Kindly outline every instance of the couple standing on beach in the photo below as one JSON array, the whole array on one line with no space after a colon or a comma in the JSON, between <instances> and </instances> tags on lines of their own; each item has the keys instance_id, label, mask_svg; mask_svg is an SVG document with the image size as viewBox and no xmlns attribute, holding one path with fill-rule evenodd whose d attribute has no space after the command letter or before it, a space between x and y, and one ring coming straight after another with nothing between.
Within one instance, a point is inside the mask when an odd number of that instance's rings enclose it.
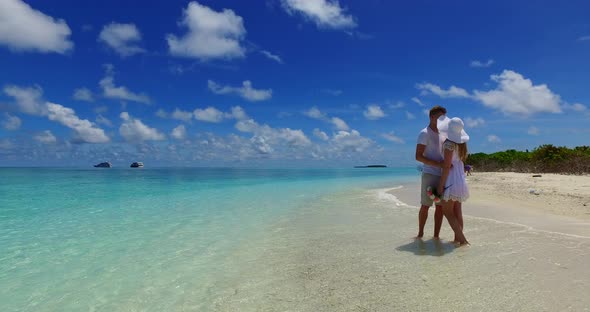
<instances>
[{"instance_id":1,"label":"couple standing on beach","mask_svg":"<svg viewBox=\"0 0 590 312\"><path fill-rule=\"evenodd\" d=\"M429 112L429 125L420 132L416 148L416 160L424 164L421 179L421 207L419 213L419 227L418 238L423 237L425 224L428 217L428 210L435 201L427 190L429 187L436 191L435 196L439 195L440 201L435 204L434 227L434 238L438 239L444 215L455 234L454 241L461 245L469 244L463 233L462 203L469 197L469 193L466 182L464 168L464 162L467 156L467 149L466 142L470 139L465 131L463 121L459 118L446 118L446 108L439 106L435 106Z\"/></svg>"}]
</instances>

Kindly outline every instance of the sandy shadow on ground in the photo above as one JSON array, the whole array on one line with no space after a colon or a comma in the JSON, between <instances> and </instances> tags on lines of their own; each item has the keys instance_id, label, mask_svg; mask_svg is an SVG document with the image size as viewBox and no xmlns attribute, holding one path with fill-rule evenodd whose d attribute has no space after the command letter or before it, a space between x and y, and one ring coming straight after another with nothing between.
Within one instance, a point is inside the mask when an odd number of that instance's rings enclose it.
<instances>
[{"instance_id":1,"label":"sandy shadow on ground","mask_svg":"<svg viewBox=\"0 0 590 312\"><path fill-rule=\"evenodd\" d=\"M454 251L456 249L455 245L451 242L441 240L433 239L426 240L420 239L414 239L414 240L404 245L399 246L394 249L401 251L411 252L416 255L425 256L423 255L436 256L442 256L449 253Z\"/></svg>"}]
</instances>

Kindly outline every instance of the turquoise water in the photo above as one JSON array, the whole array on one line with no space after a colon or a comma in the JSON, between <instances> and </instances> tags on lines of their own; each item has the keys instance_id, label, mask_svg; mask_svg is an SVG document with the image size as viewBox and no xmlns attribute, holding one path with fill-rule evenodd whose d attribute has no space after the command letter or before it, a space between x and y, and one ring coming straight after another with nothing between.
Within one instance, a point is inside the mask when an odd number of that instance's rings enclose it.
<instances>
[{"instance_id":1,"label":"turquoise water","mask_svg":"<svg viewBox=\"0 0 590 312\"><path fill-rule=\"evenodd\" d=\"M147 310L162 311L185 305L190 301L206 302L215 290L217 280L234 272L232 268L220 267L219 263L232 256L232 252L251 238L269 236L268 225L283 220L323 195L350 190L395 186L417 178L416 168L384 169L315 169L311 170L279 169L210 169L196 168L90 169L0 168L0 311L81 311Z\"/></svg>"}]
</instances>

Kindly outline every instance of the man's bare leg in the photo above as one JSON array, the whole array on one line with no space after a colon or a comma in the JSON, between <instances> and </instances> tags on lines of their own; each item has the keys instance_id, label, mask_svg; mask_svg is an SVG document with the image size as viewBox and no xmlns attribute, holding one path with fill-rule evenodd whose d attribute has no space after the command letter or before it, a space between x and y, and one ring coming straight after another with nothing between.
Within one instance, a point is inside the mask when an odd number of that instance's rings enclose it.
<instances>
[{"instance_id":1,"label":"man's bare leg","mask_svg":"<svg viewBox=\"0 0 590 312\"><path fill-rule=\"evenodd\" d=\"M429 206L422 205L419 212L419 231L417 237L418 238L422 238L424 234L424 229L428 216L428 214Z\"/></svg>"},{"instance_id":2,"label":"man's bare leg","mask_svg":"<svg viewBox=\"0 0 590 312\"><path fill-rule=\"evenodd\" d=\"M439 236L443 220L443 216L444 216L442 207L441 205L437 205L435 206L434 225L434 238L438 240Z\"/></svg>"}]
</instances>

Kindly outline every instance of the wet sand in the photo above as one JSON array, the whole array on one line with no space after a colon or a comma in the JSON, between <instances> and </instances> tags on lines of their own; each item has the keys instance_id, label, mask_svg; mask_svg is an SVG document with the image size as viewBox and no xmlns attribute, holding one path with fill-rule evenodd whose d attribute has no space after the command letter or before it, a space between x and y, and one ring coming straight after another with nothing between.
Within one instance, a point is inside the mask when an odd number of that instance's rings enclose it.
<instances>
[{"instance_id":1,"label":"wet sand","mask_svg":"<svg viewBox=\"0 0 590 312\"><path fill-rule=\"evenodd\" d=\"M457 248L449 241L454 236L445 220L440 241L429 238L432 232L432 212L427 224L424 240L412 239L417 231L417 206L411 204L419 198L416 180L402 186L368 191L361 190L322 197L310 202L295 215L286 217L281 223L269 225L268 233L239 248L219 268L242 267L239 272L228 272L226 277L215 282L212 302L206 305L216 311L516 311L588 311L590 306L586 291L590 285L590 234L585 219L568 216L547 214L543 209L531 209L498 201L498 196L491 200L478 199L465 204L465 233L472 246ZM472 200L478 196L478 186L473 187ZM572 228L567 222L578 222L581 226Z\"/></svg>"}]
</instances>

